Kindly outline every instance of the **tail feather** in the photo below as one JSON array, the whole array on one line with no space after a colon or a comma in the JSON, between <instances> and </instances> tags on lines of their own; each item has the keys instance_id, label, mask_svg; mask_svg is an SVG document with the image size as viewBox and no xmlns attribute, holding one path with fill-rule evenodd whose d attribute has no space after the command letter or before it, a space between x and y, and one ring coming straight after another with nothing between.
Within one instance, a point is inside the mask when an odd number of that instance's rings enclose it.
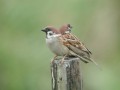
<instances>
[{"instance_id":1,"label":"tail feather","mask_svg":"<svg viewBox=\"0 0 120 90\"><path fill-rule=\"evenodd\" d=\"M95 62L92 58L88 59L95 64L101 71L102 69L97 62Z\"/></svg>"},{"instance_id":2,"label":"tail feather","mask_svg":"<svg viewBox=\"0 0 120 90\"><path fill-rule=\"evenodd\" d=\"M81 60L85 63L89 63L86 59L78 55L77 55L80 59Z\"/></svg>"},{"instance_id":3,"label":"tail feather","mask_svg":"<svg viewBox=\"0 0 120 90\"><path fill-rule=\"evenodd\" d=\"M101 71L102 69L97 62L96 62L91 58L82 57L78 55L77 55L80 59L81 60L85 63L89 63L88 60L94 63L97 67L97 69L98 67Z\"/></svg>"}]
</instances>

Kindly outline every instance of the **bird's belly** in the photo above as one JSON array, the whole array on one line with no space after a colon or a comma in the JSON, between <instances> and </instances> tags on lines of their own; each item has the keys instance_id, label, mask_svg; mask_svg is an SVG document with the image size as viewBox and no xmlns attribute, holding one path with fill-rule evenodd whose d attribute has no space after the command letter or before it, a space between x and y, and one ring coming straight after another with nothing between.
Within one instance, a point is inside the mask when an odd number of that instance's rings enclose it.
<instances>
[{"instance_id":1,"label":"bird's belly","mask_svg":"<svg viewBox=\"0 0 120 90\"><path fill-rule=\"evenodd\" d=\"M51 39L47 40L46 38L46 42L50 50L55 54L59 56L63 56L67 54L69 54L69 52L68 48L61 44L58 40L59 39L53 39L49 40Z\"/></svg>"}]
</instances>

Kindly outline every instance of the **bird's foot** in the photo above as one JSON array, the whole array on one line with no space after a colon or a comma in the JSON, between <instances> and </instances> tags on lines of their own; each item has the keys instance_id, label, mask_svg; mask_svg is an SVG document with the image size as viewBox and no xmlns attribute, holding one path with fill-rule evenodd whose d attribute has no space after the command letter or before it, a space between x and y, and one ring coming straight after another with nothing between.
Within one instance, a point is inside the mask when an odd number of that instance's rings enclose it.
<instances>
[{"instance_id":1,"label":"bird's foot","mask_svg":"<svg viewBox=\"0 0 120 90\"><path fill-rule=\"evenodd\" d=\"M68 55L66 55L61 59L60 64L62 65L64 63L65 57Z\"/></svg>"},{"instance_id":2,"label":"bird's foot","mask_svg":"<svg viewBox=\"0 0 120 90\"><path fill-rule=\"evenodd\" d=\"M57 54L56 57L55 55L53 59L51 59L51 64L53 64L55 59L57 58Z\"/></svg>"}]
</instances>

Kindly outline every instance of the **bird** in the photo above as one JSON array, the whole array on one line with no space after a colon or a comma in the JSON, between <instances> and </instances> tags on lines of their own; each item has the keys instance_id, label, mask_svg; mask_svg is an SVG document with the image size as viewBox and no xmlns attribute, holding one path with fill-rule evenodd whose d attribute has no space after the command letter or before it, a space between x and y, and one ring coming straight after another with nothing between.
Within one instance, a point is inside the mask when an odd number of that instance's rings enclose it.
<instances>
[{"instance_id":1,"label":"bird","mask_svg":"<svg viewBox=\"0 0 120 90\"><path fill-rule=\"evenodd\" d=\"M49 26L45 27L45 28L40 31L42 31L46 33L46 43L48 47L55 55L51 62L52 62L59 56L63 56L62 60L60 61L63 62L65 57L71 55L72 55L72 53L69 49L69 48L65 46L63 42L62 35L59 31L60 30L58 30L52 26Z\"/></svg>"},{"instance_id":2,"label":"bird","mask_svg":"<svg viewBox=\"0 0 120 90\"><path fill-rule=\"evenodd\" d=\"M100 68L98 64L91 58L92 52L87 48L86 47L75 35L71 33L72 26L69 24L66 24L62 25L59 29L59 31L62 35L63 40L64 38L63 43L68 43L66 45L69 49L70 50L76 54L80 59L81 60L85 63L89 63L89 61L93 62L96 66Z\"/></svg>"},{"instance_id":3,"label":"bird","mask_svg":"<svg viewBox=\"0 0 120 90\"><path fill-rule=\"evenodd\" d=\"M74 56L80 58L80 60L81 60L85 63L89 63L87 62L92 61L97 66L100 68L98 64L92 59L91 59L90 55L92 54L90 50L89 51L81 41L80 43L80 41L75 35L71 34L71 30L72 26L71 28L70 24L66 24L68 25L63 25L59 30L55 28L52 26L48 26L41 30L46 33L46 43L49 48L55 55L51 62L53 62L58 56L62 56L63 58L61 59L61 63L63 63L66 56L67 57Z\"/></svg>"}]
</instances>

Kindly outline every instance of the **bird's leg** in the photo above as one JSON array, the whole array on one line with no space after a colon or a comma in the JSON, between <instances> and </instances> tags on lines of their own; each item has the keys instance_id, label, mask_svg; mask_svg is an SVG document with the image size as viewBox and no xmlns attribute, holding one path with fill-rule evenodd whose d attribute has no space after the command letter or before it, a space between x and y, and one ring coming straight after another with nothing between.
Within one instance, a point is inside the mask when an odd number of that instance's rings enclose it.
<instances>
[{"instance_id":1,"label":"bird's leg","mask_svg":"<svg viewBox=\"0 0 120 90\"><path fill-rule=\"evenodd\" d=\"M63 63L65 58L67 55L68 54L64 55L61 61L60 60L61 65Z\"/></svg>"},{"instance_id":2,"label":"bird's leg","mask_svg":"<svg viewBox=\"0 0 120 90\"><path fill-rule=\"evenodd\" d=\"M51 61L52 64L57 57L57 55L55 55Z\"/></svg>"}]
</instances>

